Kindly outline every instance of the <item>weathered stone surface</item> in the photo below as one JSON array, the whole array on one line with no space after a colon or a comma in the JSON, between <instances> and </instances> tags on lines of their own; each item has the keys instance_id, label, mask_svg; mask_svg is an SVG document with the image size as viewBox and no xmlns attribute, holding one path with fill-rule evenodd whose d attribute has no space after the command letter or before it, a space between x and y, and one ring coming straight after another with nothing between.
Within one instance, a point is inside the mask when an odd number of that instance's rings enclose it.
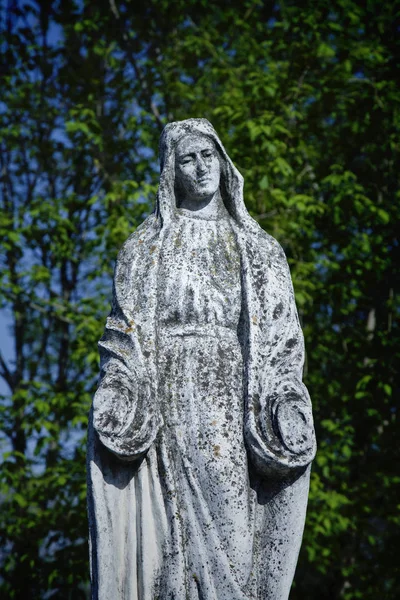
<instances>
[{"instance_id":1,"label":"weathered stone surface","mask_svg":"<svg viewBox=\"0 0 400 600\"><path fill-rule=\"evenodd\" d=\"M243 202L243 180L226 153L212 126L202 118L168 124L160 139L161 176L156 210L124 244L117 259L112 309L100 345L102 374L90 416L88 451L89 509L93 600L287 600L302 538L308 492L309 466L316 452L310 398L302 382L303 344L287 262L279 244L250 217Z\"/></svg>"}]
</instances>

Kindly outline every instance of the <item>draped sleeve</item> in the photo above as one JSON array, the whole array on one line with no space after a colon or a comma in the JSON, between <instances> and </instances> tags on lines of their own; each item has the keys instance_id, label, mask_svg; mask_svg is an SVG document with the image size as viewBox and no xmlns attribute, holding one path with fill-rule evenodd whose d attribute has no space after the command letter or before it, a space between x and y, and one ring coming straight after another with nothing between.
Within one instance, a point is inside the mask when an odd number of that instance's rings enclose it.
<instances>
[{"instance_id":1,"label":"draped sleeve","mask_svg":"<svg viewBox=\"0 0 400 600\"><path fill-rule=\"evenodd\" d=\"M277 242L270 236L261 231L258 236L249 237L242 243L243 249L244 293L246 300L247 344L246 372L247 377L245 427L245 437L252 459L258 470L266 474L287 477L290 472L296 474L313 460L316 450L316 445L310 397L302 379L304 356L304 340L298 317L291 278L285 254Z\"/></svg>"},{"instance_id":2,"label":"draped sleeve","mask_svg":"<svg viewBox=\"0 0 400 600\"><path fill-rule=\"evenodd\" d=\"M155 439L161 423L160 413L157 409L156 384L154 376L154 332L148 329L154 327L155 287L153 280L156 276L158 236L151 217L129 238L120 251L117 259L114 277L112 309L106 323L105 331L99 343L101 366L100 382L93 401L93 426L102 444L121 459L134 460L146 452Z\"/></svg>"}]
</instances>

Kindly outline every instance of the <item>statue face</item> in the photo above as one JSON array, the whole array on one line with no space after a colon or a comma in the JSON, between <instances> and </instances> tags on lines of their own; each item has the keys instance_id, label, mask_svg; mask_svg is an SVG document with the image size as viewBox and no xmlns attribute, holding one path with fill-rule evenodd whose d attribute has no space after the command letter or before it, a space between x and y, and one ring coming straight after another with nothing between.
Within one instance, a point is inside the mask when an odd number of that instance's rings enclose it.
<instances>
[{"instance_id":1,"label":"statue face","mask_svg":"<svg viewBox=\"0 0 400 600\"><path fill-rule=\"evenodd\" d=\"M201 204L204 205L211 200L219 188L220 180L220 165L217 151L212 140L203 135L189 134L178 142L175 152L175 181L179 205L185 202Z\"/></svg>"}]
</instances>

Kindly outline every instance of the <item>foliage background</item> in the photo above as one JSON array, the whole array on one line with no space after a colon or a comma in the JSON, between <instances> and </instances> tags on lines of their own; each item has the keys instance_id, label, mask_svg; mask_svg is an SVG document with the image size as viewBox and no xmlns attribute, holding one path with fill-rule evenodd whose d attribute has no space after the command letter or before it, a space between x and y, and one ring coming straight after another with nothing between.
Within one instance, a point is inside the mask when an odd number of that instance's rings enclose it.
<instances>
[{"instance_id":1,"label":"foliage background","mask_svg":"<svg viewBox=\"0 0 400 600\"><path fill-rule=\"evenodd\" d=\"M113 264L119 246L149 212L154 201L158 176L157 141L164 123L192 116L207 117L215 126L234 161L245 177L245 198L252 216L284 246L290 263L307 346L305 378L313 400L319 450L313 470L306 530L291 600L399 599L400 583L397 551L400 544L398 406L399 378L399 178L400 70L400 1L352 0L255 1L202 0L5 0L1 5L0 191L1 281L0 307L11 321L12 353L3 342L0 371L3 382L0 409L1 452L0 515L0 596L7 599L86 598L88 591L87 527L85 507L85 432L88 410L98 373L97 343L109 308Z\"/></svg>"}]
</instances>

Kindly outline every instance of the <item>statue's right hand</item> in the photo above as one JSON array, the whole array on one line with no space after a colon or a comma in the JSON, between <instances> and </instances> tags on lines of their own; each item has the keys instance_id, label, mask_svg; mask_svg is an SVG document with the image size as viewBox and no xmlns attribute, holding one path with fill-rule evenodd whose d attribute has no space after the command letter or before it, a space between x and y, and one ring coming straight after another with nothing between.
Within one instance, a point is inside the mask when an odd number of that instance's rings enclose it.
<instances>
[{"instance_id":1,"label":"statue's right hand","mask_svg":"<svg viewBox=\"0 0 400 600\"><path fill-rule=\"evenodd\" d=\"M93 425L102 444L121 459L130 461L135 460L149 449L155 438L159 429L160 421L158 413L150 403L150 382L146 379L139 382L128 377L124 378L124 373L113 373L113 376L107 375L102 380L93 400Z\"/></svg>"},{"instance_id":2,"label":"statue's right hand","mask_svg":"<svg viewBox=\"0 0 400 600\"><path fill-rule=\"evenodd\" d=\"M135 414L137 405L137 385L135 381L131 381L129 387L124 382L113 379L111 382L103 381L100 385L94 397L93 404L93 420L95 430L100 434L107 437L118 437L123 436L131 424Z\"/></svg>"}]
</instances>

